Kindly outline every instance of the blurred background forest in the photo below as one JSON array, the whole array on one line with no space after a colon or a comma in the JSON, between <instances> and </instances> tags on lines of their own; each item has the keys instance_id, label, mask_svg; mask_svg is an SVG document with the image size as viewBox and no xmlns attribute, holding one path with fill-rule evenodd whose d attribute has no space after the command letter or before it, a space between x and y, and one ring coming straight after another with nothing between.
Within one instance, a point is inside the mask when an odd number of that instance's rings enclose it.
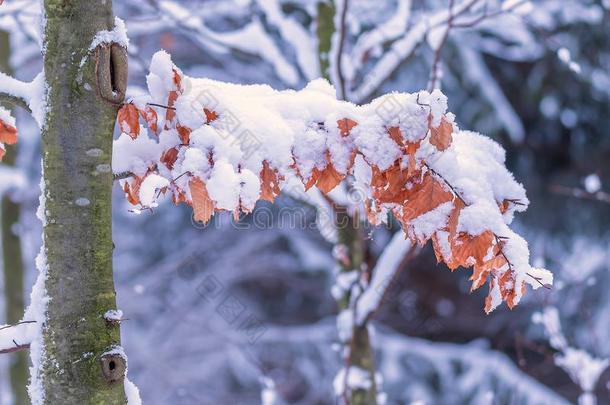
<instances>
[{"instance_id":1,"label":"blurred background forest","mask_svg":"<svg viewBox=\"0 0 610 405\"><path fill-rule=\"evenodd\" d=\"M473 0L338 0L333 3L314 0L115 0L115 13L125 21L130 39L130 94L142 92L151 55L162 47L188 75L246 84L263 83L279 89L303 87L310 79L327 76L346 100L362 103L389 91L413 92L437 84L445 93L461 127L489 135L506 149L508 166L527 189L531 206L516 218L518 231L530 242L533 264L550 269L555 275L554 287L530 292L512 312L503 306L487 317L482 309L485 291L469 294L468 270L450 271L437 263L430 245L408 257L374 318L373 345L388 404L530 404L589 403L610 404L610 331L610 66L610 0L477 1ZM314 209L287 195L273 205L261 203L266 216L262 225L248 215L236 223L229 215L217 215L206 228L192 222L189 207L172 207L169 200L153 211L134 215L116 183L114 213L115 272L119 306L127 319L122 324L123 344L129 354L129 374L147 404L257 404L334 404L333 380L343 361L337 350L336 305L331 292L334 282L333 246L320 231ZM34 215L38 202L40 170L40 139L35 124L17 110L22 137L17 153L0 165L0 194L2 200L2 277L0 281L0 324L19 321L35 274L34 259L40 243L41 225ZM19 79L29 80L40 70L39 1L7 0L0 10L0 71L13 71ZM0 356L0 404L24 403L27 353ZM367 259L373 265L397 229L389 227L368 232ZM448 6L469 7L452 22L447 21ZM289 207L299 219L291 224L279 213Z\"/></svg>"}]
</instances>

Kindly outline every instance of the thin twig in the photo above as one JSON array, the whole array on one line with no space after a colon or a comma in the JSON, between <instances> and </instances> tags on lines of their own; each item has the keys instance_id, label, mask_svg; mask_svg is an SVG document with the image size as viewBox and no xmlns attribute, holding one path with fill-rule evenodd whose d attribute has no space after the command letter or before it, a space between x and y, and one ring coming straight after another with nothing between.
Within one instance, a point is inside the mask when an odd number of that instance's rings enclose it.
<instances>
[{"instance_id":1,"label":"thin twig","mask_svg":"<svg viewBox=\"0 0 610 405\"><path fill-rule=\"evenodd\" d=\"M337 65L337 78L340 91L340 98L345 100L346 94L346 89L345 78L343 74L342 61L342 57L344 52L344 48L346 33L346 22L348 7L348 0L343 0L343 7L341 11L339 33L339 40L336 63Z\"/></svg>"},{"instance_id":2,"label":"thin twig","mask_svg":"<svg viewBox=\"0 0 610 405\"><path fill-rule=\"evenodd\" d=\"M23 324L27 324L36 323L36 321L21 321L15 324L7 325L0 327L0 331L3 330L10 328L16 327Z\"/></svg>"}]
</instances>

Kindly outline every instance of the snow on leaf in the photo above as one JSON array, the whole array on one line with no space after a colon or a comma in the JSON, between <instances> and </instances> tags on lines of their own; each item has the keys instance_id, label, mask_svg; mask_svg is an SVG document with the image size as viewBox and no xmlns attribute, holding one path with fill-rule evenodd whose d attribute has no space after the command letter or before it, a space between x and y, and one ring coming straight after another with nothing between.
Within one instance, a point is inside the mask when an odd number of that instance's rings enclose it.
<instances>
[{"instance_id":1,"label":"snow on leaf","mask_svg":"<svg viewBox=\"0 0 610 405\"><path fill-rule=\"evenodd\" d=\"M149 94L133 102L141 107L151 100L167 108L162 131L151 140L148 134L132 141L126 136L114 143L119 156L130 161L117 165L138 174L122 184L131 204L140 204L139 189L145 177L152 174L165 178L174 202L193 205L195 220L207 222L215 212L228 211L235 214L251 212L259 199L273 201L292 180L299 180L306 190L316 185L321 193L329 193L347 177L353 175L364 199L352 205L365 209L366 217L374 224L381 222L385 213L393 212L411 241L424 243L431 238L437 260L452 269L473 267L471 278L473 291L489 280L490 292L485 309L489 312L504 300L510 308L517 304L524 292L525 283L532 284L527 274L540 274L530 265L528 243L508 227L515 212L526 210L528 202L525 191L505 167L505 152L498 144L479 134L463 131L454 134L453 115L447 111L447 99L441 92L392 93L360 106L336 99L335 91L314 91L315 84L298 91L277 91L267 86L244 86L203 79L188 80L171 62L168 54L161 52L154 55L148 80ZM157 123L151 109L140 112L149 128L157 135ZM389 104L400 113L399 117L384 114ZM130 147L129 142L142 142L143 149ZM420 103L431 104L430 112Z\"/></svg>"},{"instance_id":2,"label":"snow on leaf","mask_svg":"<svg viewBox=\"0 0 610 405\"><path fill-rule=\"evenodd\" d=\"M158 131L158 118L157 113L154 109L149 106L147 106L144 110L140 110L140 113L142 117L146 122L148 127L156 134Z\"/></svg>"}]
</instances>

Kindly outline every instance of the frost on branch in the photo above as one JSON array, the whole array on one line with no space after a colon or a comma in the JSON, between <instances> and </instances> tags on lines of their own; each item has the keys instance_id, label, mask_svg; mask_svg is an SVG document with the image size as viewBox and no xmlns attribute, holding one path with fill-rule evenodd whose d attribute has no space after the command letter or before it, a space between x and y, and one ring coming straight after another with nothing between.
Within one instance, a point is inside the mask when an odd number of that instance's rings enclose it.
<instances>
[{"instance_id":1,"label":"frost on branch","mask_svg":"<svg viewBox=\"0 0 610 405\"><path fill-rule=\"evenodd\" d=\"M506 168L504 151L498 144L479 134L458 130L452 114L447 112L447 99L440 91L411 94L392 93L361 106L337 100L333 87L323 80L314 80L301 91L277 91L262 85L245 86L187 77L172 63L168 54L159 51L153 58L147 80L149 93L121 107L119 123L123 133L115 143L114 173L133 173L132 177L121 182L128 200L143 209L153 207L161 194L169 194L175 203L187 203L193 207L195 220L206 222L217 211L251 212L259 199L273 201L288 179L297 177L306 189L315 186L324 193L331 191L348 175L354 175L367 198L364 204L369 221L377 225L390 212L400 221L406 234L412 242L423 244L431 239L438 259L452 268L473 266L472 289L478 289L489 279L490 291L484 308L488 313L505 300L511 308L519 302L528 283L537 288L553 281L550 272L530 267L527 242L509 228L514 213L526 209L528 202L523 188Z\"/></svg>"}]
</instances>

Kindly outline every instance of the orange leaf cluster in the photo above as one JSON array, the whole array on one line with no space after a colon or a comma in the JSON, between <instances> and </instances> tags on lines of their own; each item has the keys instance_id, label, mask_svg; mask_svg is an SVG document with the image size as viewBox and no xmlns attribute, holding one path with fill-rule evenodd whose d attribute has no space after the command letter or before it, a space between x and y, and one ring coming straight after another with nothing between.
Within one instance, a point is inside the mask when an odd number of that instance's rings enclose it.
<instances>
[{"instance_id":1,"label":"orange leaf cluster","mask_svg":"<svg viewBox=\"0 0 610 405\"><path fill-rule=\"evenodd\" d=\"M453 142L454 126L444 115L435 128L429 115L427 135L406 137L398 126L386 128L385 135L398 145L401 155L390 165L382 169L368 161L356 148L352 148L346 172L338 171L328 148L324 152L323 164L317 163L307 179L301 176L294 155L292 167L301 179L306 189L316 186L322 193L329 193L348 175L352 173L356 156L359 152L371 169L370 198L364 204L370 221L376 224L381 214L389 210L401 224L407 235L415 243L424 244L431 239L437 259L453 270L459 267L473 267L471 278L473 291L479 288L489 279L492 290L486 301L485 311L490 312L497 304L494 297L498 295L512 308L523 293L523 281L518 286L512 265L504 254L502 240L489 229L475 236L458 230L458 220L461 212L467 205L453 187L418 156L421 145L426 141L436 149L437 153L447 150ZM163 151L158 161L159 165L150 167L148 173L142 177L135 177L124 183L124 190L131 204L139 204L139 189L146 175L164 170L173 170L181 153L192 147L190 137L193 129L181 123L174 109L175 104L182 91L180 73L174 70L175 89L168 92L164 129L175 130L181 144L174 145ZM210 196L205 178L200 174L185 172L178 176L186 179L177 184L176 179L172 179L167 190L172 193L172 199L176 204L185 202L193 207L195 221L208 222L216 211L222 211ZM139 117L143 118L150 129L157 133L157 113L149 107L143 110L130 103L121 108L119 119L122 129L135 139L139 132ZM273 202L279 194L285 177L268 159L261 161L259 199ZM428 213L435 215L439 212L448 213L444 226L427 233L417 232L415 221ZM342 141L351 142L352 131L360 124L349 117L336 120L336 129ZM210 106L203 106L200 111L203 125L215 125L221 115ZM511 201L497 201L498 210L503 213L511 208ZM208 152L209 167L213 169L216 162L214 152ZM239 205L234 211L234 215L251 210L243 207L240 197Z\"/></svg>"}]
</instances>

